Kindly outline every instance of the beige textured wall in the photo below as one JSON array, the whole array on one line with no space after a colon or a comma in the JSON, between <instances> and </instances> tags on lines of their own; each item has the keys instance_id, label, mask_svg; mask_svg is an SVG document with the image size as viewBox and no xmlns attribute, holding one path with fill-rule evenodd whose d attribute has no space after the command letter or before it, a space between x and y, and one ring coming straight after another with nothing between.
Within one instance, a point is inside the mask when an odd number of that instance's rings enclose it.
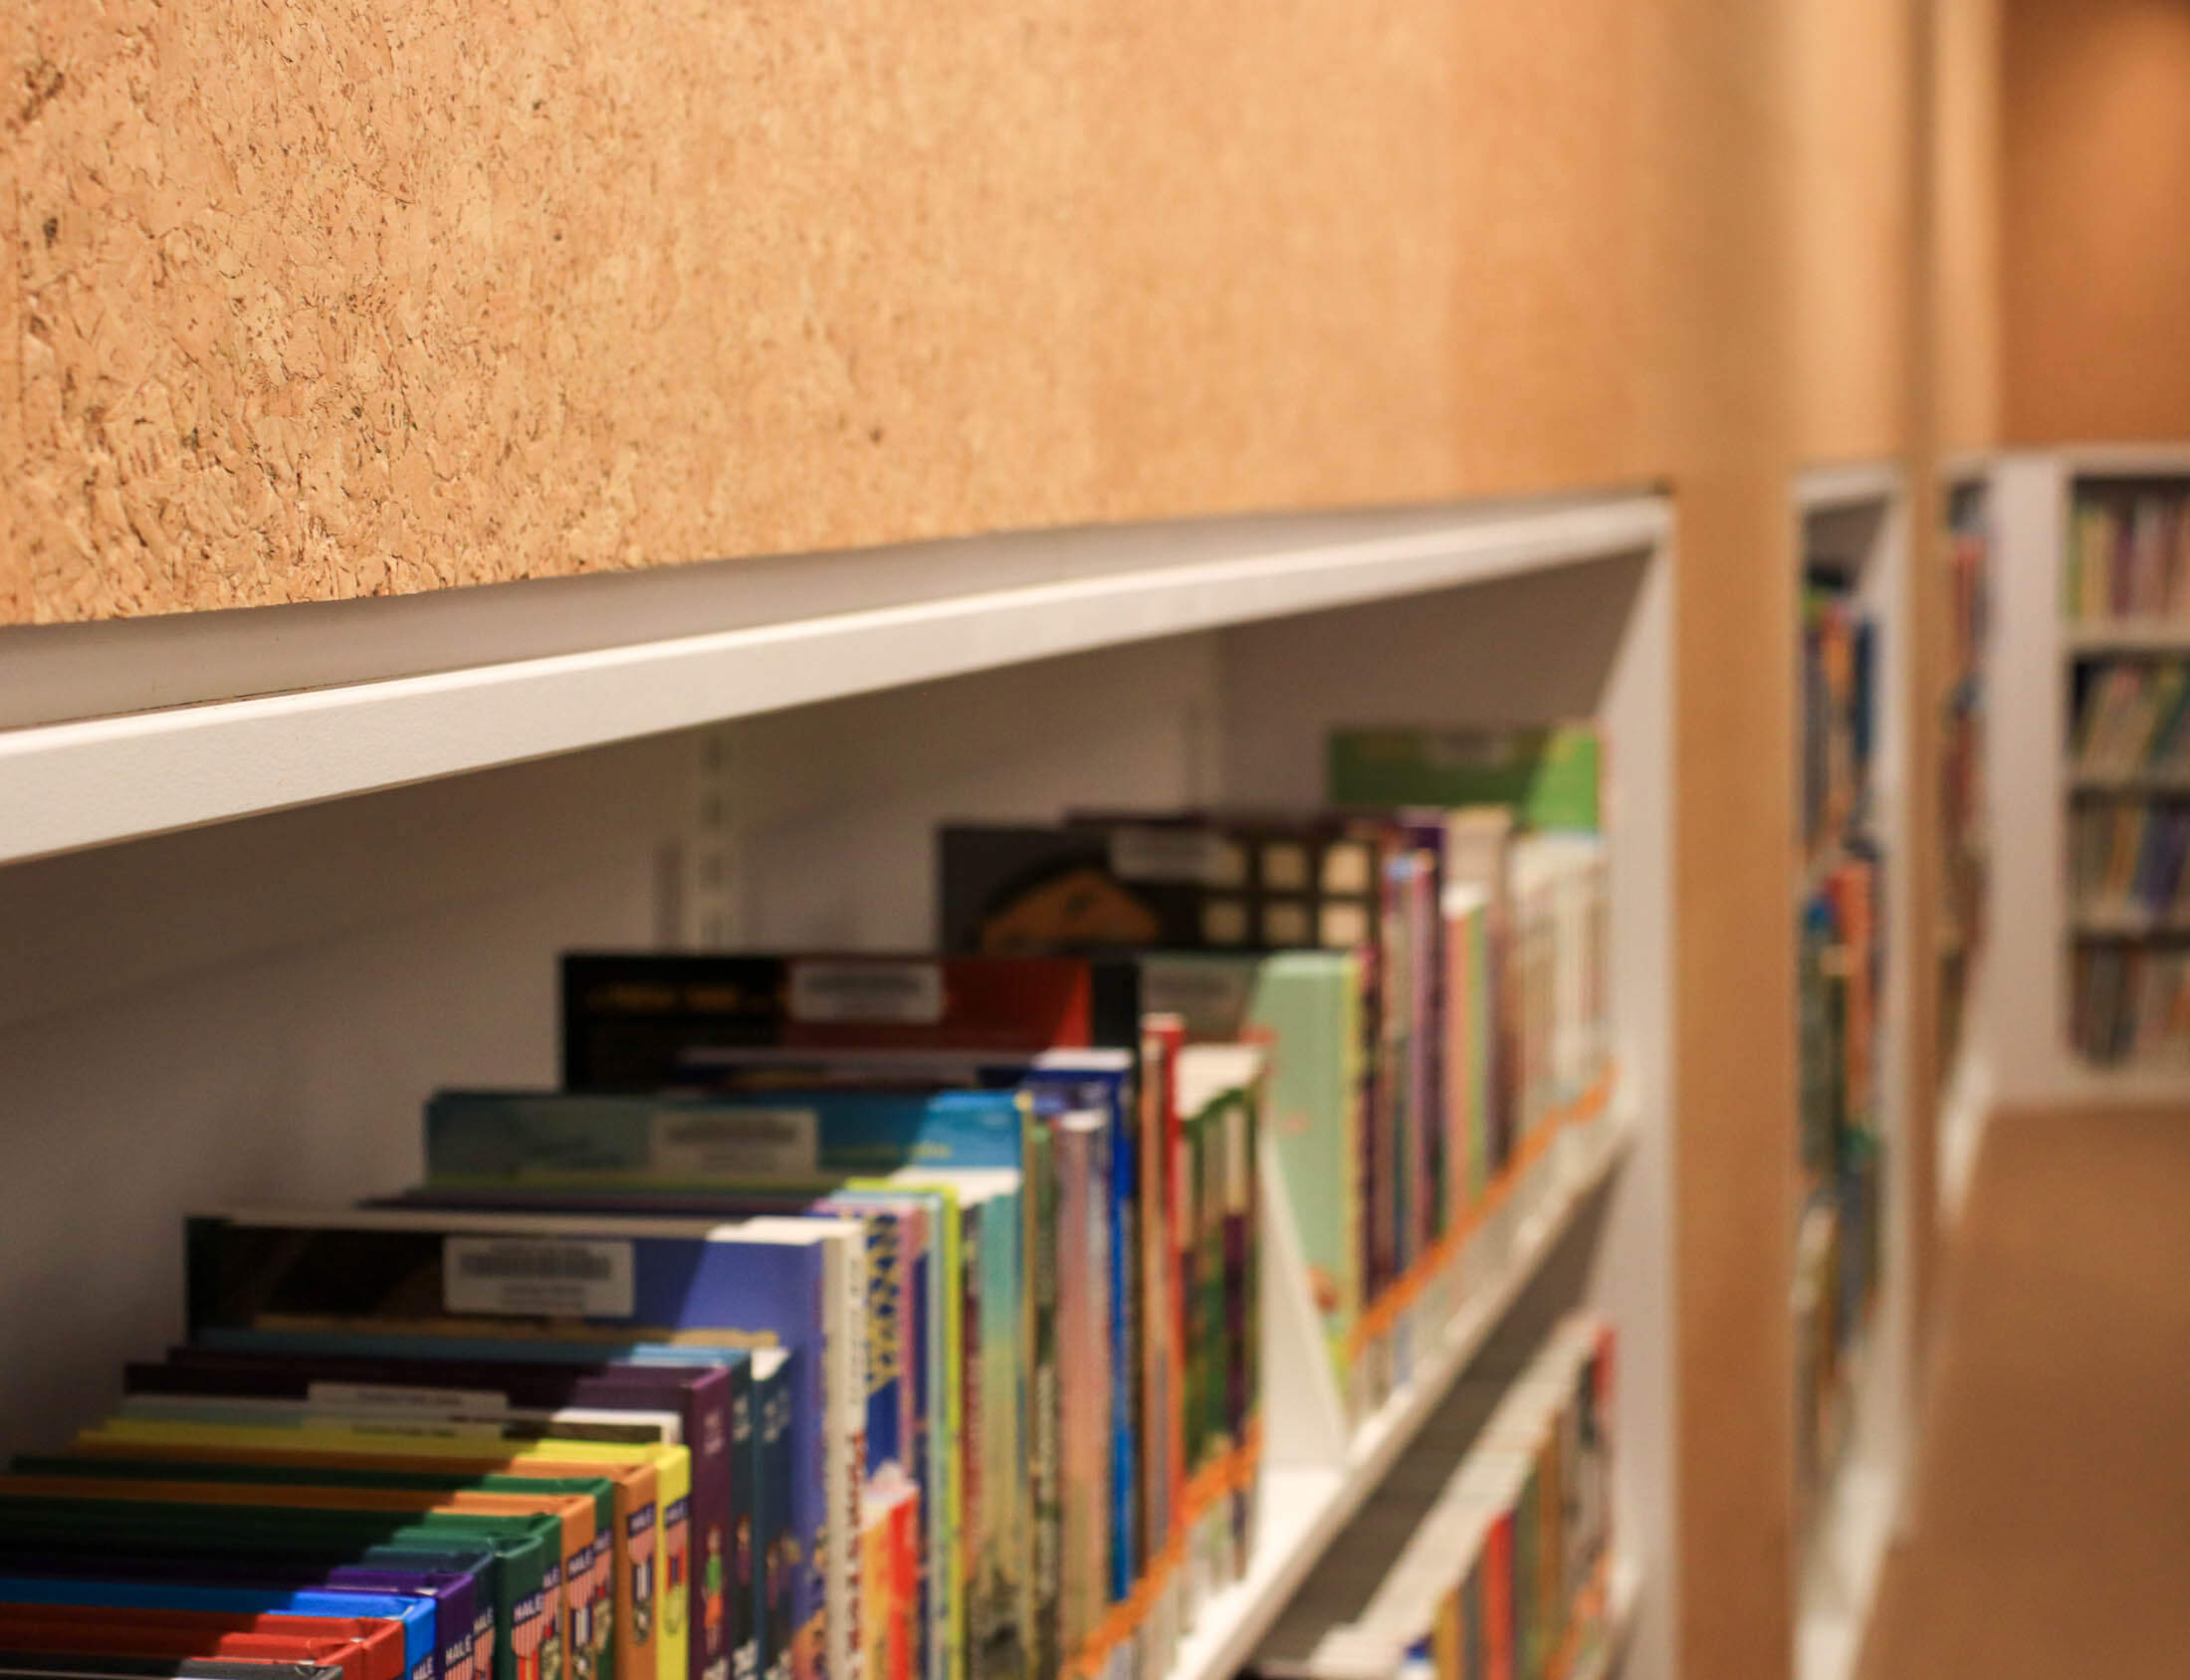
<instances>
[{"instance_id":1,"label":"beige textured wall","mask_svg":"<svg viewBox=\"0 0 2190 1680\"><path fill-rule=\"evenodd\" d=\"M1915 126L1918 7L1909 0L1812 0L1794 7L1790 108L1794 129L1796 250L1794 272L1798 353L1795 383L1799 453L1808 462L1870 460L1901 455L1910 445L1908 372L1914 348Z\"/></svg>"},{"instance_id":2,"label":"beige textured wall","mask_svg":"<svg viewBox=\"0 0 2190 1680\"><path fill-rule=\"evenodd\" d=\"M1660 420L1701 392L1672 346L1687 304L1659 273L1661 204L1739 175L1729 158L1661 149L1688 122L1776 145L1778 63L1741 61L1754 30L1681 4L1455 9L1432 0L959 5L950 29L899 0L849 0L801 9L588 1L457 19L442 7L314 1L280 11L32 0L10 18L13 257L1 299L13 412L8 616L48 621L306 599L1012 525L1585 483L1664 471L1675 456Z\"/></svg>"},{"instance_id":3,"label":"beige textured wall","mask_svg":"<svg viewBox=\"0 0 2190 1680\"><path fill-rule=\"evenodd\" d=\"M31 90L12 116L25 394L20 554L36 619L80 618L313 598L1105 517L1438 495L1454 484L1455 57L1447 8L1421 0L1299 0L1260 9L1159 3L959 5L950 25L897 0L781 8L662 2L473 9L321 0L275 11L30 0L9 83Z\"/></svg>"},{"instance_id":4,"label":"beige textured wall","mask_svg":"<svg viewBox=\"0 0 2190 1680\"><path fill-rule=\"evenodd\" d=\"M1998 443L2001 433L2001 0L1931 0L1933 81L1930 149L1934 196L1930 277L1934 379L1932 396L1938 442L1952 450L1983 449Z\"/></svg>"},{"instance_id":5,"label":"beige textured wall","mask_svg":"<svg viewBox=\"0 0 2190 1680\"><path fill-rule=\"evenodd\" d=\"M2004 426L2012 441L2035 444L2091 439L2172 440L2190 436L2190 7L2179 0L2005 0L2003 57Z\"/></svg>"}]
</instances>

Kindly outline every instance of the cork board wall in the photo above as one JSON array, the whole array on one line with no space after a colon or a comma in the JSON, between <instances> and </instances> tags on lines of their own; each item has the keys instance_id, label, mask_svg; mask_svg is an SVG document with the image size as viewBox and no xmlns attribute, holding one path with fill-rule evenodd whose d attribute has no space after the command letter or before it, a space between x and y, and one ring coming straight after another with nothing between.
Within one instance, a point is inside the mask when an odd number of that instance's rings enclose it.
<instances>
[{"instance_id":1,"label":"cork board wall","mask_svg":"<svg viewBox=\"0 0 2190 1680\"><path fill-rule=\"evenodd\" d=\"M1422 0L958 4L952 28L899 0L845 0L784 11L674 0L473 9L325 0L273 9L27 0L8 25L6 339L4 618L54 621L323 598L1011 526L1617 482L1663 471L1674 458L1657 418L1697 389L1661 330L1686 306L1654 272L1667 167L1726 168L1661 154L1672 102L1776 130L1780 65L1746 64L1719 86L1708 9L1581 3L1529 12ZM1831 201L1864 243L1839 270L1856 296L1884 209L1866 198L1875 158L1838 156ZM1896 343L1860 310L1823 322L1824 366L1869 371ZM1831 144L1882 125L1842 121Z\"/></svg>"},{"instance_id":2,"label":"cork board wall","mask_svg":"<svg viewBox=\"0 0 2190 1680\"><path fill-rule=\"evenodd\" d=\"M1938 439L1950 449L1982 449L2001 436L2001 0L1934 0L1931 39L1933 78L1931 153L1933 215L1930 278L1935 378L1932 392Z\"/></svg>"},{"instance_id":3,"label":"cork board wall","mask_svg":"<svg viewBox=\"0 0 2190 1680\"><path fill-rule=\"evenodd\" d=\"M2160 0L2006 0L2003 22L2003 399L2007 434L2017 443L2042 444L2093 439L2170 440L2190 436L2190 8Z\"/></svg>"},{"instance_id":4,"label":"cork board wall","mask_svg":"<svg viewBox=\"0 0 2190 1680\"><path fill-rule=\"evenodd\" d=\"M1795 135L1795 300L1798 316L1798 355L1795 379L1800 457L1809 463L1899 457L1909 448L1909 367L1914 348L1915 81L1917 9L1904 0L1835 0L1795 6L1791 111Z\"/></svg>"},{"instance_id":5,"label":"cork board wall","mask_svg":"<svg viewBox=\"0 0 2190 1680\"><path fill-rule=\"evenodd\" d=\"M81 618L302 599L1123 516L1438 495L1452 487L1453 60L1448 8L1419 0L1303 0L1278 7L961 5L952 27L894 0L777 9L662 0L462 10L422 4L200 8L31 0L16 43L7 138L16 178L14 348L24 386L16 491L32 617Z\"/></svg>"}]
</instances>

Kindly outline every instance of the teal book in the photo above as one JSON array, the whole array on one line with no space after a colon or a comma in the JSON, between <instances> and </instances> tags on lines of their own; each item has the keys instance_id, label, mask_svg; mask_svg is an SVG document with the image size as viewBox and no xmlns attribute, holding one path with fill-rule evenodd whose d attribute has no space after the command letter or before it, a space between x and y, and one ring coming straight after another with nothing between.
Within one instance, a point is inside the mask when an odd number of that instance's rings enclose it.
<instances>
[{"instance_id":1,"label":"teal book","mask_svg":"<svg viewBox=\"0 0 2190 1680\"><path fill-rule=\"evenodd\" d=\"M1191 1040L1221 1043L1250 1036L1267 1041L1266 1111L1261 1128L1262 1147L1273 1150L1289 1212L1298 1235L1340 1394L1349 1407L1356 1404L1355 1338L1368 1298L1365 1187L1360 1166L1365 1128L1362 1031L1363 959L1357 951L1301 949L1250 957L1186 953L1151 954L1144 959L1143 991L1150 1007L1180 1015Z\"/></svg>"}]
</instances>

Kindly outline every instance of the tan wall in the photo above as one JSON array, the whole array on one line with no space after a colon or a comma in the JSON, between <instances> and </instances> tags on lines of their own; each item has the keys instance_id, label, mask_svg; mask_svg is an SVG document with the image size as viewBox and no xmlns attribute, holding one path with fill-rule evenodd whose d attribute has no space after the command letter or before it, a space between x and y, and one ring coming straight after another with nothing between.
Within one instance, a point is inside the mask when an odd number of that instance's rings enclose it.
<instances>
[{"instance_id":1,"label":"tan wall","mask_svg":"<svg viewBox=\"0 0 2190 1680\"><path fill-rule=\"evenodd\" d=\"M1980 450L1998 443L2001 433L2001 102L2000 73L2002 0L1932 0L1932 96L1931 100L1932 243L1929 275L1934 382L1931 394L1937 441L1947 450Z\"/></svg>"},{"instance_id":2,"label":"tan wall","mask_svg":"<svg viewBox=\"0 0 2190 1680\"><path fill-rule=\"evenodd\" d=\"M0 297L9 375L25 381L7 478L19 501L12 617L56 620L306 599L1012 525L1601 482L1668 470L1679 452L1663 421L1700 401L1713 375L1681 354L1683 316L1729 270L1666 271L1664 211L1695 199L1730 217L1778 206L1731 200L1741 159L1773 143L1779 47L1727 5L1455 8L1427 0L1306 0L1250 9L1150 0L977 8L955 29L878 0L812 9L595 5L450 22L443 6L297 5L269 35L258 11L38 0L15 12L6 131L16 254ZM1688 127L1714 137L1690 157L1669 150Z\"/></svg>"},{"instance_id":3,"label":"tan wall","mask_svg":"<svg viewBox=\"0 0 2190 1680\"><path fill-rule=\"evenodd\" d=\"M1413 0L975 5L571 3L507 23L498 9L303 0L284 11L34 0L15 16L5 165L16 175L13 260L0 266L4 376L26 376L18 439L0 432L15 533L0 550L0 615L49 621L302 599L1004 526L1666 479L1679 496L1678 1194L1682 1674L1747 1680L1787 1671L1792 1354L1787 1305L1794 1050L1790 906L1793 588L1786 475L1800 454L1873 454L1891 434L1905 315L1870 270L1907 216L1888 128L1906 45L1875 84L1856 47L1892 9L1868 0L1807 99L1859 152L1807 151L1829 182L1818 225L1797 214L1791 0L1586 0L1518 7ZM1807 292L1798 333L1795 255L1848 243L1850 272ZM1820 370L1820 394L1797 401L1795 368Z\"/></svg>"},{"instance_id":4,"label":"tan wall","mask_svg":"<svg viewBox=\"0 0 2190 1680\"><path fill-rule=\"evenodd\" d=\"M1799 456L1806 462L1870 460L1901 455L1909 447L1909 371L1914 339L1917 8L1907 0L1816 0L1794 6L1789 107L1794 135L1795 306L1799 332L1795 383Z\"/></svg>"},{"instance_id":5,"label":"tan wall","mask_svg":"<svg viewBox=\"0 0 2190 1680\"><path fill-rule=\"evenodd\" d=\"M2006 433L2015 442L2035 444L2088 439L2177 439L2190 435L2190 7L2173 0L2006 0L2003 61L2004 404Z\"/></svg>"}]
</instances>

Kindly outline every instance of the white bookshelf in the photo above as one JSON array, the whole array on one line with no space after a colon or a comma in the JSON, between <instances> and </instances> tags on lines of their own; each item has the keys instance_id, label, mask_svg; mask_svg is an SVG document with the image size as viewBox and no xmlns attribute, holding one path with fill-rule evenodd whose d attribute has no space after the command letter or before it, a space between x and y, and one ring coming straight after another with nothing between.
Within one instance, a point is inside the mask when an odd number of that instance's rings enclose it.
<instances>
[{"instance_id":1,"label":"white bookshelf","mask_svg":"<svg viewBox=\"0 0 2190 1680\"><path fill-rule=\"evenodd\" d=\"M1416 1376L1367 1418L1328 1463L1292 1463L1266 1477L1251 1573L1205 1607L1173 1672L1173 1680L1226 1680L1249 1660L1293 1594L1446 1395L1596 1193L1605 1186L1636 1137L1635 1116L1616 1109L1562 1140L1561 1150L1522 1189L1509 1228L1493 1232L1476 1268L1470 1299L1423 1355ZM1318 1354L1311 1342L1297 1350L1302 1364ZM1267 1423L1274 1439L1286 1426L1274 1414ZM1640 1564L1633 1564L1634 1595L1641 1597ZM1286 1403L1282 1394L1269 1396L1273 1407Z\"/></svg>"},{"instance_id":2,"label":"white bookshelf","mask_svg":"<svg viewBox=\"0 0 2190 1680\"><path fill-rule=\"evenodd\" d=\"M1876 1005L1876 1124L1882 1150L1880 1277L1865 1326L1857 1333L1845 1377L1848 1437L1827 1475L1797 1553L1796 1666L1799 1680L1845 1680L1853 1674L1884 1550L1893 1529L1910 1449L1910 1279L1914 1230L1908 1194L1906 1005L1915 959L1907 861L1907 810L1911 784L1906 708L1912 695L1907 628L1909 541L1906 480L1897 466L1864 464L1820 468L1800 475L1794 489L1797 565L1841 574L1873 623L1873 711L1868 816L1863 826L1881 853L1881 992ZM1806 850L1792 889L1791 913L1800 914L1823 874L1824 859Z\"/></svg>"},{"instance_id":3,"label":"white bookshelf","mask_svg":"<svg viewBox=\"0 0 2190 1680\"><path fill-rule=\"evenodd\" d=\"M1665 500L1642 495L1019 535L358 603L0 635L11 678L0 723L0 1079L7 1091L12 1196L0 1232L11 1310L0 1318L0 1447L48 1446L109 1401L122 1361L154 1354L179 1332L181 1213L240 1202L344 1200L397 1187L417 1172L419 1102L438 1084L548 1084L554 1072L554 956L565 947L701 943L906 950L933 943L933 828L940 819L1046 819L1068 803L1314 802L1331 725L1389 720L1502 723L1593 716L1606 734L1613 788L1614 993L1621 1078L1609 1119L1567 1141L1526 1211L1474 1255L1480 1287L1403 1390L1341 1446L1283 1423L1284 1371L1271 1369L1262 1538L1252 1573L1204 1615L1175 1680L1216 1680L1240 1659L1546 1257L1582 1248L1580 1297L1619 1327L1618 1527L1626 1566L1626 1673L1651 1680L1673 1673L1670 973L1671 521Z\"/></svg>"},{"instance_id":4,"label":"white bookshelf","mask_svg":"<svg viewBox=\"0 0 2190 1680\"><path fill-rule=\"evenodd\" d=\"M2091 776L2078 771L2069 754L2072 686L2078 661L2115 654L2190 655L2190 622L2140 620L2076 625L2063 611L2063 578L2077 484L2080 481L2190 478L2190 445L2077 447L2005 454L1991 470L1995 555L1994 671L1988 775L1993 794L1991 973L2015 976L2015 983L1987 985L1981 999L1986 1091L2002 1107L2149 1102L2190 1094L2190 1067L2092 1065L2075 1053L2070 1040L2073 948L2079 938L2142 938L2153 932L2146 917L2083 914L2069 900L2068 815L2079 796L2190 793L2190 783L2169 775Z\"/></svg>"}]
</instances>

